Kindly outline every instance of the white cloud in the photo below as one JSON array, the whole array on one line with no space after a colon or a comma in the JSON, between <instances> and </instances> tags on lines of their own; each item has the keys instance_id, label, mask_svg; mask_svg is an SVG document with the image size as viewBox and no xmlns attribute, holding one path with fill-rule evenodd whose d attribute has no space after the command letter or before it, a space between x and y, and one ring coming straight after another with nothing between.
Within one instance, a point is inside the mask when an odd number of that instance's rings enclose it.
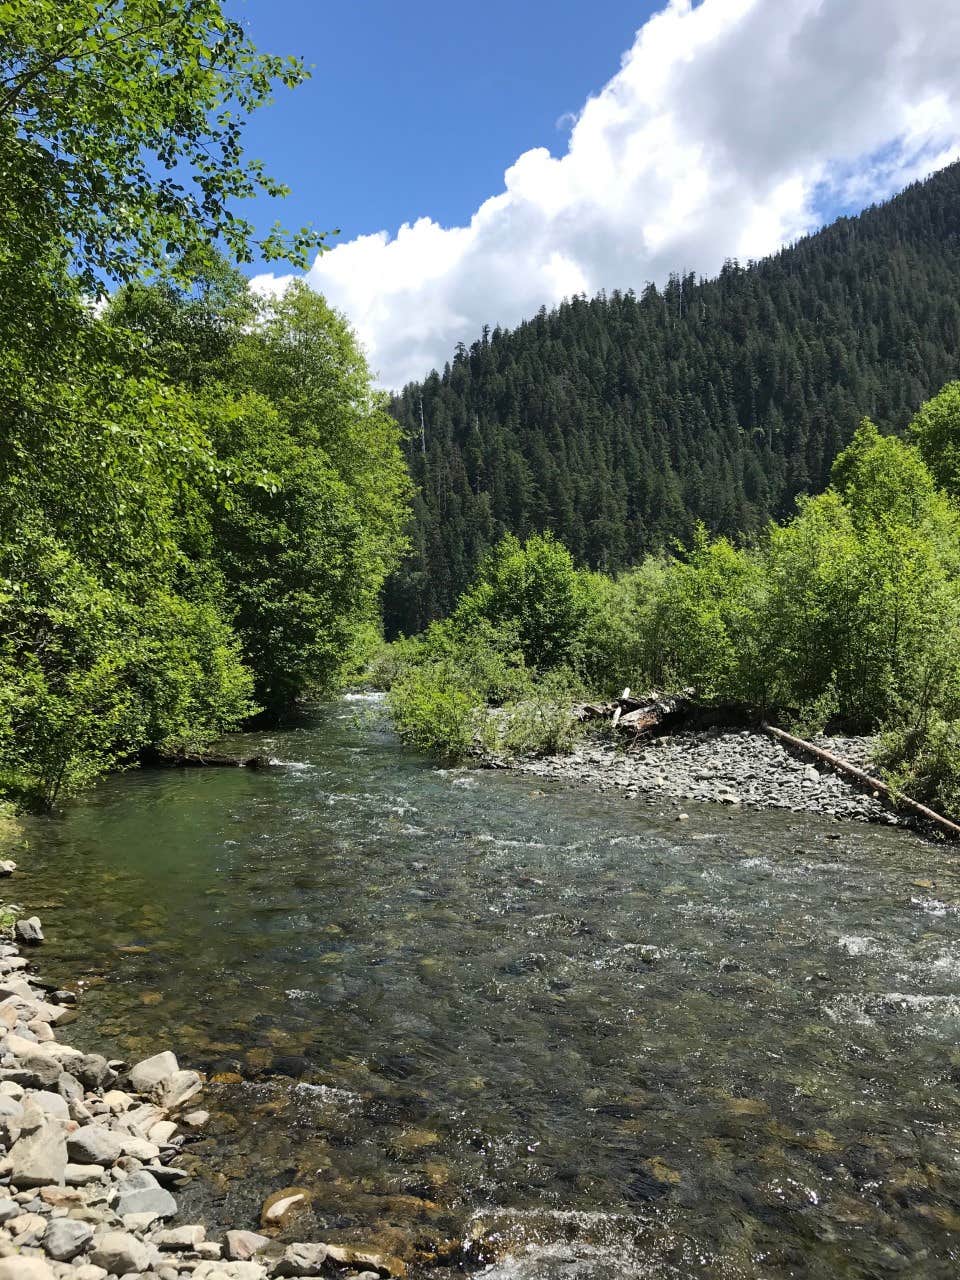
<instances>
[{"instance_id":1,"label":"white cloud","mask_svg":"<svg viewBox=\"0 0 960 1280\"><path fill-rule=\"evenodd\" d=\"M819 209L830 203L869 203L960 156L960 4L953 0L701 0L673 0L640 29L616 76L576 114L565 155L558 158L542 147L525 152L506 170L504 190L483 203L466 226L445 228L426 216L396 232L359 237L318 258L306 278L352 321L384 386L397 387L444 363L458 340L473 342L484 323L512 325L571 294L661 282L672 269L711 274L729 257L759 257L819 225ZM282 287L282 279L267 276L255 281L261 289Z\"/></svg>"}]
</instances>

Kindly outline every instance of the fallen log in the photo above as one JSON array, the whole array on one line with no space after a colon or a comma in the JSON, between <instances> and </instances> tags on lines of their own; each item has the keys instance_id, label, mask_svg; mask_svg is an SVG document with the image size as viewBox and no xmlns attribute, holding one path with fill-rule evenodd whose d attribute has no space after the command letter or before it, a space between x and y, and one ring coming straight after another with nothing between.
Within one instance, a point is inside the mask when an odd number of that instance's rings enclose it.
<instances>
[{"instance_id":1,"label":"fallen log","mask_svg":"<svg viewBox=\"0 0 960 1280\"><path fill-rule=\"evenodd\" d=\"M163 768L193 768L226 767L257 769L268 767L270 761L268 756L241 757L215 752L163 752L149 748L140 754L141 763L146 767Z\"/></svg>"},{"instance_id":2,"label":"fallen log","mask_svg":"<svg viewBox=\"0 0 960 1280\"><path fill-rule=\"evenodd\" d=\"M774 739L827 764L833 769L886 800L895 808L908 810L935 826L953 839L960 838L960 826L922 804L896 792L885 783L837 755L764 722L760 728Z\"/></svg>"}]
</instances>

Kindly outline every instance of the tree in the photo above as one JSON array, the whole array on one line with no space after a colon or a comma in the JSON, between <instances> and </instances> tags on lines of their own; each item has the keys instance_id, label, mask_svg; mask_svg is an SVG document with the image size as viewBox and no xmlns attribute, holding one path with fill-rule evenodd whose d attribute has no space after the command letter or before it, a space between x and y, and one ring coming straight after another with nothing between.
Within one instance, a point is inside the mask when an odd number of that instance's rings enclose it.
<instances>
[{"instance_id":1,"label":"tree","mask_svg":"<svg viewBox=\"0 0 960 1280\"><path fill-rule=\"evenodd\" d=\"M927 466L938 484L955 498L960 498L960 381L952 381L922 406L910 425L910 436L917 446Z\"/></svg>"},{"instance_id":2,"label":"tree","mask_svg":"<svg viewBox=\"0 0 960 1280\"><path fill-rule=\"evenodd\" d=\"M52 0L4 0L0 5L0 261L34 262L54 252L88 293L100 294L108 283L154 274L189 280L218 240L238 262L250 261L255 250L265 258L286 257L303 264L310 250L323 244L324 234L305 229L290 236L277 227L260 238L249 221L235 213L235 203L260 193L282 197L287 189L242 153L245 117L269 101L275 84L296 87L307 75L300 60L258 53L240 23L225 18L220 0L73 0L68 6Z\"/></svg>"}]
</instances>

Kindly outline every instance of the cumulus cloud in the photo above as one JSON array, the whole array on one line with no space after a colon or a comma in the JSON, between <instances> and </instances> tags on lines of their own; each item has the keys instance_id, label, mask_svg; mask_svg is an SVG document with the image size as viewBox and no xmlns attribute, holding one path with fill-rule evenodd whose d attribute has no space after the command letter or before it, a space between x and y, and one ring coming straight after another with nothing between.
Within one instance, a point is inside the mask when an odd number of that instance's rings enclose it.
<instances>
[{"instance_id":1,"label":"cumulus cloud","mask_svg":"<svg viewBox=\"0 0 960 1280\"><path fill-rule=\"evenodd\" d=\"M960 156L960 4L938 0L672 0L639 30L616 75L578 112L562 157L538 147L523 154L505 172L504 189L484 202L466 226L443 227L429 217L342 244L317 259L306 280L346 314L359 334L382 385L397 388L445 362L457 341L472 342L484 323L512 325L569 295L662 282L673 269L711 274L729 257L759 257L821 224L824 209L870 203ZM260 276L256 288L283 288L283 277Z\"/></svg>"}]
</instances>

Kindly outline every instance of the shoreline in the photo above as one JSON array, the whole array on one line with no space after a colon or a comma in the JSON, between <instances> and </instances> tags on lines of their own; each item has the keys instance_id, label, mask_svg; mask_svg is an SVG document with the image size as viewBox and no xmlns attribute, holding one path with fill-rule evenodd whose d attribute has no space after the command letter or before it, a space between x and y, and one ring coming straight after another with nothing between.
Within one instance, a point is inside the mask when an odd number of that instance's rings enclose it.
<instances>
[{"instance_id":1,"label":"shoreline","mask_svg":"<svg viewBox=\"0 0 960 1280\"><path fill-rule=\"evenodd\" d=\"M381 1280L406 1273L403 1261L359 1246L309 1242L291 1244L274 1238L310 1197L304 1188L288 1188L265 1197L259 1232L241 1228L223 1232L223 1240L208 1240L203 1223L169 1223L178 1216L177 1190L192 1176L175 1163L193 1133L199 1135L210 1116L197 1102L205 1081L198 1071L184 1070L168 1049L133 1065L72 1047L57 1032L75 1019L76 993L47 984L33 972L33 958L44 939L38 917L22 918L0 932L0 1280L109 1280L110 1276L152 1280L295 1280L323 1275L348 1280Z\"/></svg>"},{"instance_id":2,"label":"shoreline","mask_svg":"<svg viewBox=\"0 0 960 1280\"><path fill-rule=\"evenodd\" d=\"M750 730L730 731L684 731L649 739L637 750L626 751L588 735L567 754L509 761L489 760L487 766L579 785L599 791L616 791L639 803L679 806L678 819L683 820L682 803L716 803L731 809L778 810L815 814L837 820L917 827L872 795L830 770L802 760L765 735ZM812 741L861 767L869 762L874 739L866 737L818 737Z\"/></svg>"}]
</instances>

